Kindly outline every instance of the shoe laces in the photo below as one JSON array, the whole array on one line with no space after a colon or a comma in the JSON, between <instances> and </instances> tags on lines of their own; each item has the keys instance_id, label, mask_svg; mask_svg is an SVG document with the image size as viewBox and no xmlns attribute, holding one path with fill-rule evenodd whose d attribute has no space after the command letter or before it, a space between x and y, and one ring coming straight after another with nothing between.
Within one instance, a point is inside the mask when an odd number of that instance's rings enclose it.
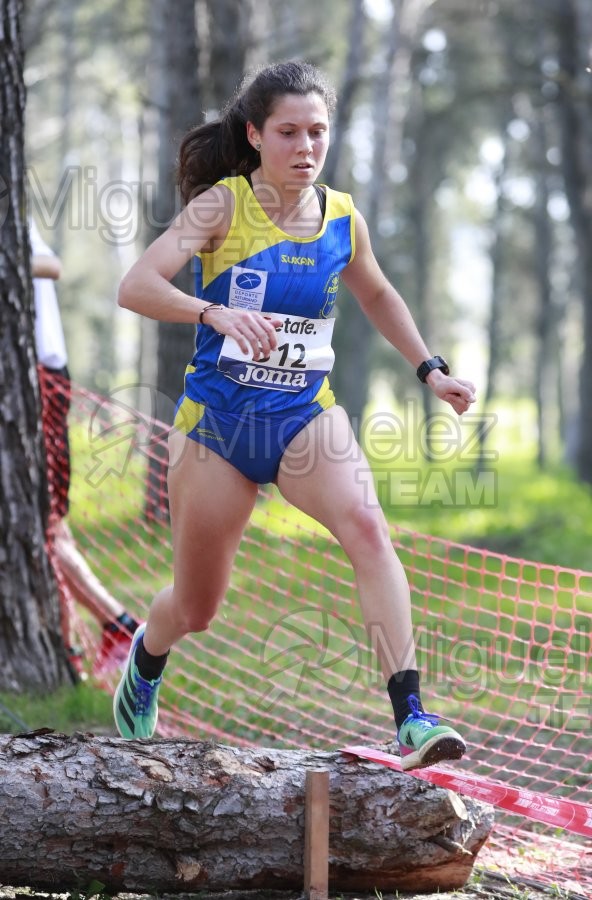
<instances>
[{"instance_id":1,"label":"shoe laces","mask_svg":"<svg viewBox=\"0 0 592 900\"><path fill-rule=\"evenodd\" d=\"M151 682L144 679L138 675L135 681L135 714L141 716L148 715L152 701L156 689L160 683L161 679Z\"/></svg>"},{"instance_id":2,"label":"shoe laces","mask_svg":"<svg viewBox=\"0 0 592 900\"><path fill-rule=\"evenodd\" d=\"M412 724L428 729L438 725L438 723L441 717L427 713L421 709L418 698L414 694L408 696L408 704L411 711L410 715L413 719Z\"/></svg>"}]
</instances>

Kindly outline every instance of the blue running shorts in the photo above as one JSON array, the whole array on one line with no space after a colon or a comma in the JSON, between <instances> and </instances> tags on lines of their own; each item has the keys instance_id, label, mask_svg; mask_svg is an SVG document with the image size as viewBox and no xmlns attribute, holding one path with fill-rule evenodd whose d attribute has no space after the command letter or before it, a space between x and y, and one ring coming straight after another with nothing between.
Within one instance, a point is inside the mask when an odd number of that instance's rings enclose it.
<instances>
[{"instance_id":1,"label":"blue running shorts","mask_svg":"<svg viewBox=\"0 0 592 900\"><path fill-rule=\"evenodd\" d=\"M313 419L335 402L330 391L333 402L329 404L315 401L302 406L292 406L280 411L268 411L248 405L239 413L214 409L183 394L177 406L174 426L189 438L209 448L228 461L249 480L261 484L275 482L283 454L292 440Z\"/></svg>"}]
</instances>

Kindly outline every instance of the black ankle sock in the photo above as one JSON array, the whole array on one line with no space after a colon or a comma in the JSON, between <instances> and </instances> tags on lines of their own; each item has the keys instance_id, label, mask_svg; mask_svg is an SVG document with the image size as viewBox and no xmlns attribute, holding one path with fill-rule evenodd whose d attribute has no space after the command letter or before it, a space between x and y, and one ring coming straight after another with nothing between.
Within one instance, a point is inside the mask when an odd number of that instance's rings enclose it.
<instances>
[{"instance_id":1,"label":"black ankle sock","mask_svg":"<svg viewBox=\"0 0 592 900\"><path fill-rule=\"evenodd\" d=\"M114 634L122 631L122 629L131 634L135 632L138 626L138 622L125 612L124 612L113 621L108 621L103 625L103 629Z\"/></svg>"},{"instance_id":2,"label":"black ankle sock","mask_svg":"<svg viewBox=\"0 0 592 900\"><path fill-rule=\"evenodd\" d=\"M118 616L116 621L122 625L127 631L133 634L136 630L138 626L138 622L126 612L125 612Z\"/></svg>"},{"instance_id":3,"label":"black ankle sock","mask_svg":"<svg viewBox=\"0 0 592 900\"><path fill-rule=\"evenodd\" d=\"M153 681L161 676L165 668L169 653L157 656L148 653L145 649L143 642L143 637L141 637L136 647L134 658L139 674L144 680Z\"/></svg>"},{"instance_id":4,"label":"black ankle sock","mask_svg":"<svg viewBox=\"0 0 592 900\"><path fill-rule=\"evenodd\" d=\"M388 682L387 688L393 708L397 730L399 729L412 710L409 704L409 698L412 694L417 700L419 709L423 710L421 702L420 692L419 675L417 670L408 670L410 669L393 674L390 678Z\"/></svg>"}]
</instances>

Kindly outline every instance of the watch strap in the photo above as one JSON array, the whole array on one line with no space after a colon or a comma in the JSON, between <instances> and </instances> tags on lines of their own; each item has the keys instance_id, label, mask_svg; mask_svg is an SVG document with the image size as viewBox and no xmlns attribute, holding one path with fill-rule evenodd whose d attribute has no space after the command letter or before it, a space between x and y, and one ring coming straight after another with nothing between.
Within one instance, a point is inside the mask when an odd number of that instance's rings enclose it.
<instances>
[{"instance_id":1,"label":"watch strap","mask_svg":"<svg viewBox=\"0 0 592 900\"><path fill-rule=\"evenodd\" d=\"M418 379L424 384L429 373L435 369L440 369L445 375L449 375L449 367L443 357L439 356L435 356L422 362L416 372Z\"/></svg>"}]
</instances>

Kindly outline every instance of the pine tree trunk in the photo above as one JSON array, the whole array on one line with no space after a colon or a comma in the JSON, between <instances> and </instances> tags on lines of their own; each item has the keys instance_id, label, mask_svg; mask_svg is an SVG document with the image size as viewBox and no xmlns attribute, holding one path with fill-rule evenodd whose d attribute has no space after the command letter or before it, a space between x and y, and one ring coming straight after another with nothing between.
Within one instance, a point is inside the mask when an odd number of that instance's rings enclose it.
<instances>
[{"instance_id":1,"label":"pine tree trunk","mask_svg":"<svg viewBox=\"0 0 592 900\"><path fill-rule=\"evenodd\" d=\"M338 175L343 154L346 134L351 122L354 98L361 79L361 72L365 56L364 34L367 18L363 0L351 0L351 9L347 43L348 51L338 96L338 102L331 128L331 143L323 171L322 181L333 187L339 187Z\"/></svg>"},{"instance_id":2,"label":"pine tree trunk","mask_svg":"<svg viewBox=\"0 0 592 900\"><path fill-rule=\"evenodd\" d=\"M21 25L23 4L18 0L3 0L0 4L0 623L0 689L51 688L64 680L68 672L61 636L57 592L45 549L45 528L47 512L47 491L35 357L28 233L25 198L23 137L25 98Z\"/></svg>"},{"instance_id":3,"label":"pine tree trunk","mask_svg":"<svg viewBox=\"0 0 592 900\"><path fill-rule=\"evenodd\" d=\"M349 415L354 433L359 437L369 390L372 352L375 331L372 325L357 303L350 303L342 316L338 318L335 335L336 363L333 374L333 380L338 401L345 407ZM383 69L377 78L373 99L373 115L374 143L372 161L373 178L370 183L364 214L373 243L378 243L378 221L381 202L385 189L385 176L388 136L392 110L391 100L394 83L394 66L399 47L400 27L400 16L405 0L398 0L396 11L389 29L384 39L384 52ZM373 251L380 257L379 247L375 246Z\"/></svg>"},{"instance_id":4,"label":"pine tree trunk","mask_svg":"<svg viewBox=\"0 0 592 900\"><path fill-rule=\"evenodd\" d=\"M152 227L146 238L149 244L166 229L180 209L180 199L175 187L175 174L179 144L188 129L202 120L202 108L197 77L198 53L194 0L179 0L172 15L168 0L150 0L150 31L151 51L148 77L150 101L147 117L152 138L156 144L156 157L154 164L156 190L152 215ZM152 414L157 420L168 424L172 423L175 404L183 389L184 366L191 360L195 347L195 329L185 324L159 321L155 327L157 335L155 343L156 356L154 376L156 381ZM145 515L155 518L167 518L166 492L162 489L166 481L166 444L154 443L150 456L145 503ZM186 293L193 294L192 272L188 264L172 281L175 286Z\"/></svg>"},{"instance_id":5,"label":"pine tree trunk","mask_svg":"<svg viewBox=\"0 0 592 900\"><path fill-rule=\"evenodd\" d=\"M588 20L581 7L575 0L564 0L557 15L557 27L560 67L558 108L562 135L561 142L563 175L578 252L578 264L583 304L582 336L583 350L580 374L580 406L577 463L579 478L592 484L592 257L589 250L592 245L592 131L590 124L592 105L592 90L589 85L590 77L586 70L590 65L587 46L582 41L582 32L586 33L589 27Z\"/></svg>"},{"instance_id":6,"label":"pine tree trunk","mask_svg":"<svg viewBox=\"0 0 592 900\"><path fill-rule=\"evenodd\" d=\"M535 245L535 267L537 284L538 304L536 328L537 339L535 369L535 392L538 437L537 462L540 468L545 468L548 463L551 451L552 425L557 407L555 394L557 363L557 337L559 326L557 311L553 303L550 273L553 245L553 234L548 212L549 188L546 155L548 144L543 109L533 125L535 164L537 190L534 211Z\"/></svg>"},{"instance_id":7,"label":"pine tree trunk","mask_svg":"<svg viewBox=\"0 0 592 900\"><path fill-rule=\"evenodd\" d=\"M238 749L209 743L171 740L140 741L40 733L0 739L0 832L2 836L0 883L41 888L85 888L93 879L102 882L108 891L188 892L202 889L301 888L303 879L305 777L308 770L328 770L330 782L330 880L333 890L380 889L447 890L463 886L494 821L491 808L410 776L335 753L260 749Z\"/></svg>"},{"instance_id":8,"label":"pine tree trunk","mask_svg":"<svg viewBox=\"0 0 592 900\"><path fill-rule=\"evenodd\" d=\"M210 107L219 112L234 95L246 71L251 48L260 40L260 36L254 33L253 22L257 5L256 0L206 0L209 18L210 55L208 85Z\"/></svg>"},{"instance_id":9,"label":"pine tree trunk","mask_svg":"<svg viewBox=\"0 0 592 900\"><path fill-rule=\"evenodd\" d=\"M508 151L507 140L503 140L503 155L493 175L496 192L496 206L489 227L492 236L490 255L492 271L489 318L487 328L487 340L488 358L483 406L483 416L477 430L479 451L476 469L480 471L487 468L487 456L486 441L488 433L487 417L490 413L491 403L497 391L497 385L503 351L502 326L504 310L503 276L505 256L504 227L506 215L506 202L502 187L506 176L508 165ZM506 120L506 109L500 118L500 131L505 134Z\"/></svg>"},{"instance_id":10,"label":"pine tree trunk","mask_svg":"<svg viewBox=\"0 0 592 900\"><path fill-rule=\"evenodd\" d=\"M171 16L171 6L167 0L152 0L153 12L152 46L161 45L159 50L160 64L153 73L153 96L159 121L157 205L155 220L157 224L151 240L166 229L180 209L180 199L175 187L175 172L180 141L189 128L203 120L197 75L198 49L195 15L195 3L191 0L179 0L175 5L175 14ZM158 322L156 418L170 424L171 411L183 388L184 362L190 362L194 352L195 328L180 323ZM174 284L186 293L193 294L192 270L189 265L174 278Z\"/></svg>"}]
</instances>

